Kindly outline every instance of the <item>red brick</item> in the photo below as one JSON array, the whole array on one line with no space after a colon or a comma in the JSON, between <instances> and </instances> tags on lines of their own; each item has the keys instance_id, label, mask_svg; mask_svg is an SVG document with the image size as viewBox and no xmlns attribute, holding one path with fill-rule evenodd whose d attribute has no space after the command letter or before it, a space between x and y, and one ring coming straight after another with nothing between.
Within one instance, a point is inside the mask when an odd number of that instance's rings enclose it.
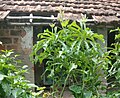
<instances>
[{"instance_id":1,"label":"red brick","mask_svg":"<svg viewBox=\"0 0 120 98\"><path fill-rule=\"evenodd\" d=\"M0 29L0 36L9 36L9 30Z\"/></svg>"},{"instance_id":2,"label":"red brick","mask_svg":"<svg viewBox=\"0 0 120 98\"><path fill-rule=\"evenodd\" d=\"M0 41L4 44L11 44L12 42L12 38L6 37L2 37L1 39L0 37Z\"/></svg>"},{"instance_id":3,"label":"red brick","mask_svg":"<svg viewBox=\"0 0 120 98\"><path fill-rule=\"evenodd\" d=\"M15 36L20 36L21 30L11 30L10 33L10 35Z\"/></svg>"},{"instance_id":4,"label":"red brick","mask_svg":"<svg viewBox=\"0 0 120 98\"><path fill-rule=\"evenodd\" d=\"M10 25L6 28L11 29L15 29L17 27L15 26Z\"/></svg>"},{"instance_id":5,"label":"red brick","mask_svg":"<svg viewBox=\"0 0 120 98\"><path fill-rule=\"evenodd\" d=\"M18 50L18 49L17 45L7 45L7 50L12 50L10 49Z\"/></svg>"},{"instance_id":6,"label":"red brick","mask_svg":"<svg viewBox=\"0 0 120 98\"><path fill-rule=\"evenodd\" d=\"M14 38L13 41L14 44L18 44L19 42L19 38Z\"/></svg>"},{"instance_id":7,"label":"red brick","mask_svg":"<svg viewBox=\"0 0 120 98\"><path fill-rule=\"evenodd\" d=\"M0 44L0 50L5 50L5 46Z\"/></svg>"}]
</instances>

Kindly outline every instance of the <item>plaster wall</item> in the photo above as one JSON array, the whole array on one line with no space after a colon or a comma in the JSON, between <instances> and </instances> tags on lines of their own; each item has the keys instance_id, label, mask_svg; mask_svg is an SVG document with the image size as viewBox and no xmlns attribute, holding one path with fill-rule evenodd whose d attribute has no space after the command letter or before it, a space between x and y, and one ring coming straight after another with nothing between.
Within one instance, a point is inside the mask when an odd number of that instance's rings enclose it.
<instances>
[{"instance_id":1,"label":"plaster wall","mask_svg":"<svg viewBox=\"0 0 120 98\"><path fill-rule=\"evenodd\" d=\"M23 55L22 53L21 57L23 58L22 61L29 66L28 74L25 74L26 78L32 82L33 84L34 82L34 66L31 62L29 56L31 54L33 45L33 27L31 26L23 26L25 27L21 27L23 28L25 32L24 36L21 37L21 42L20 42L22 50Z\"/></svg>"}]
</instances>

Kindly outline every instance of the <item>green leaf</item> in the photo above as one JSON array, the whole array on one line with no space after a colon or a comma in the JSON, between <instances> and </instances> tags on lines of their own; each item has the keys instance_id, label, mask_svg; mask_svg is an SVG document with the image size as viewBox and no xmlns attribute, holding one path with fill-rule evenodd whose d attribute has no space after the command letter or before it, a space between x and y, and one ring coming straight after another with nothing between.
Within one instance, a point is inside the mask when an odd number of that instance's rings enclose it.
<instances>
[{"instance_id":1,"label":"green leaf","mask_svg":"<svg viewBox=\"0 0 120 98\"><path fill-rule=\"evenodd\" d=\"M84 97L87 98L91 98L92 96L92 91L86 91L88 92L84 92Z\"/></svg>"},{"instance_id":2,"label":"green leaf","mask_svg":"<svg viewBox=\"0 0 120 98\"><path fill-rule=\"evenodd\" d=\"M56 35L57 32L57 27L54 27L54 31Z\"/></svg>"},{"instance_id":3,"label":"green leaf","mask_svg":"<svg viewBox=\"0 0 120 98\"><path fill-rule=\"evenodd\" d=\"M48 46L50 42L50 40L49 40L45 42L44 42L43 46L42 46L45 51Z\"/></svg>"},{"instance_id":4,"label":"green leaf","mask_svg":"<svg viewBox=\"0 0 120 98\"><path fill-rule=\"evenodd\" d=\"M77 25L76 21L74 21L69 25L67 25L71 27L72 26L76 28L76 30L79 29L80 31L80 26Z\"/></svg>"},{"instance_id":5,"label":"green leaf","mask_svg":"<svg viewBox=\"0 0 120 98\"><path fill-rule=\"evenodd\" d=\"M66 21L62 21L61 24L62 27L66 27L68 25L69 21L70 20L64 20Z\"/></svg>"},{"instance_id":6,"label":"green leaf","mask_svg":"<svg viewBox=\"0 0 120 98\"><path fill-rule=\"evenodd\" d=\"M82 40L78 42L77 47L77 53L79 53L81 46Z\"/></svg>"},{"instance_id":7,"label":"green leaf","mask_svg":"<svg viewBox=\"0 0 120 98\"><path fill-rule=\"evenodd\" d=\"M0 81L1 81L6 77L8 76L1 74L0 75Z\"/></svg>"},{"instance_id":8,"label":"green leaf","mask_svg":"<svg viewBox=\"0 0 120 98\"><path fill-rule=\"evenodd\" d=\"M34 84L27 84L30 88L33 87L37 88L38 86Z\"/></svg>"},{"instance_id":9,"label":"green leaf","mask_svg":"<svg viewBox=\"0 0 120 98\"><path fill-rule=\"evenodd\" d=\"M20 88L14 88L16 89L12 90L12 96L13 94L14 98L18 98L19 97L21 93L26 92Z\"/></svg>"},{"instance_id":10,"label":"green leaf","mask_svg":"<svg viewBox=\"0 0 120 98\"><path fill-rule=\"evenodd\" d=\"M51 72L48 77L53 77L54 75L54 69L52 69Z\"/></svg>"},{"instance_id":11,"label":"green leaf","mask_svg":"<svg viewBox=\"0 0 120 98\"><path fill-rule=\"evenodd\" d=\"M41 52L39 56L37 56L39 60L39 61L41 64L43 60L48 57L48 54L45 52L42 53Z\"/></svg>"},{"instance_id":12,"label":"green leaf","mask_svg":"<svg viewBox=\"0 0 120 98\"><path fill-rule=\"evenodd\" d=\"M84 41L86 49L89 49L89 45L88 45L87 41Z\"/></svg>"},{"instance_id":13,"label":"green leaf","mask_svg":"<svg viewBox=\"0 0 120 98\"><path fill-rule=\"evenodd\" d=\"M120 39L120 34L116 35L115 36L115 40L118 39Z\"/></svg>"},{"instance_id":14,"label":"green leaf","mask_svg":"<svg viewBox=\"0 0 120 98\"><path fill-rule=\"evenodd\" d=\"M103 41L101 42L105 42L104 39L104 37L101 33L100 35L96 33L94 33L93 36L94 37L97 39Z\"/></svg>"},{"instance_id":15,"label":"green leaf","mask_svg":"<svg viewBox=\"0 0 120 98\"><path fill-rule=\"evenodd\" d=\"M77 65L73 63L71 65L70 63L69 72L70 72L74 69L78 68L77 67Z\"/></svg>"},{"instance_id":16,"label":"green leaf","mask_svg":"<svg viewBox=\"0 0 120 98\"><path fill-rule=\"evenodd\" d=\"M80 94L82 89L80 86L76 85L73 85L69 87L70 90L75 93Z\"/></svg>"},{"instance_id":17,"label":"green leaf","mask_svg":"<svg viewBox=\"0 0 120 98\"><path fill-rule=\"evenodd\" d=\"M6 95L9 96L11 95L11 87L9 83L5 81L1 81L3 82L0 84L2 84L2 88L3 88Z\"/></svg>"},{"instance_id":18,"label":"green leaf","mask_svg":"<svg viewBox=\"0 0 120 98\"><path fill-rule=\"evenodd\" d=\"M40 90L39 92L32 92L32 94L33 96L38 96L44 92L44 90ZM36 98L36 97L35 97ZM37 98L38 98L38 97Z\"/></svg>"},{"instance_id":19,"label":"green leaf","mask_svg":"<svg viewBox=\"0 0 120 98\"><path fill-rule=\"evenodd\" d=\"M43 33L42 36L43 34L44 38L52 36L48 33Z\"/></svg>"},{"instance_id":20,"label":"green leaf","mask_svg":"<svg viewBox=\"0 0 120 98\"><path fill-rule=\"evenodd\" d=\"M67 46L63 41L59 40L58 41L63 45L64 49L62 49L67 51Z\"/></svg>"},{"instance_id":21,"label":"green leaf","mask_svg":"<svg viewBox=\"0 0 120 98\"><path fill-rule=\"evenodd\" d=\"M6 55L7 57L14 53L13 51L9 51Z\"/></svg>"},{"instance_id":22,"label":"green leaf","mask_svg":"<svg viewBox=\"0 0 120 98\"><path fill-rule=\"evenodd\" d=\"M120 31L120 29L118 27L117 29L111 30L110 29L110 33L116 32Z\"/></svg>"},{"instance_id":23,"label":"green leaf","mask_svg":"<svg viewBox=\"0 0 120 98\"><path fill-rule=\"evenodd\" d=\"M71 51L73 51L74 46L76 45L77 41L74 41L72 44L71 49L70 47Z\"/></svg>"},{"instance_id":24,"label":"green leaf","mask_svg":"<svg viewBox=\"0 0 120 98\"><path fill-rule=\"evenodd\" d=\"M37 90L43 90L47 87L37 87Z\"/></svg>"},{"instance_id":25,"label":"green leaf","mask_svg":"<svg viewBox=\"0 0 120 98\"><path fill-rule=\"evenodd\" d=\"M24 69L28 68L28 65L24 65L23 67L22 65L22 69Z\"/></svg>"},{"instance_id":26,"label":"green leaf","mask_svg":"<svg viewBox=\"0 0 120 98\"><path fill-rule=\"evenodd\" d=\"M56 25L52 23L53 24L50 24L51 29L52 28Z\"/></svg>"}]
</instances>

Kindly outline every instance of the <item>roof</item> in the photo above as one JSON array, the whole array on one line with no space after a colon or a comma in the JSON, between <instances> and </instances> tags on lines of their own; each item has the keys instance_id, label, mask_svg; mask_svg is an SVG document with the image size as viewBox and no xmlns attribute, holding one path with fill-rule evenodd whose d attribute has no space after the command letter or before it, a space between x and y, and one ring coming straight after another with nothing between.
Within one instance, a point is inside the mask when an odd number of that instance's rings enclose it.
<instances>
[{"instance_id":1,"label":"roof","mask_svg":"<svg viewBox=\"0 0 120 98\"><path fill-rule=\"evenodd\" d=\"M94 20L99 21L104 21L108 22L115 21L120 21L120 0L0 0L0 10L3 11L20 12L30 12L28 13L37 12L54 12L59 13L60 10L64 11L65 15L66 13L66 18L67 16L70 17L72 19L73 19L72 17L80 18L78 17L82 14L81 13L93 18Z\"/></svg>"},{"instance_id":2,"label":"roof","mask_svg":"<svg viewBox=\"0 0 120 98\"><path fill-rule=\"evenodd\" d=\"M0 11L0 19L1 21L5 19L4 18L8 15L10 11Z\"/></svg>"}]
</instances>

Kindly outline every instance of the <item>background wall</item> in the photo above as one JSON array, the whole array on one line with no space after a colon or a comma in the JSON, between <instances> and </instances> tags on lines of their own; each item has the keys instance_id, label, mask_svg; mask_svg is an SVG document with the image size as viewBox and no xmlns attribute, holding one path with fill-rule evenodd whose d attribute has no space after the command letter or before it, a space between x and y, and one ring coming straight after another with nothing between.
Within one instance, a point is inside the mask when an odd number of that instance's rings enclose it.
<instances>
[{"instance_id":1,"label":"background wall","mask_svg":"<svg viewBox=\"0 0 120 98\"><path fill-rule=\"evenodd\" d=\"M4 45L0 45L0 50L2 49L6 49L11 50L9 49L14 49L14 51L15 53L21 55L17 58L20 59L24 62L22 63L29 66L29 73L25 75L27 79L31 81L32 82L34 82L34 67L32 63L30 62L29 57L30 52L31 54L33 43L33 32L32 27L27 27L17 26L3 25L4 24L0 25L0 40L3 44Z\"/></svg>"}]
</instances>

